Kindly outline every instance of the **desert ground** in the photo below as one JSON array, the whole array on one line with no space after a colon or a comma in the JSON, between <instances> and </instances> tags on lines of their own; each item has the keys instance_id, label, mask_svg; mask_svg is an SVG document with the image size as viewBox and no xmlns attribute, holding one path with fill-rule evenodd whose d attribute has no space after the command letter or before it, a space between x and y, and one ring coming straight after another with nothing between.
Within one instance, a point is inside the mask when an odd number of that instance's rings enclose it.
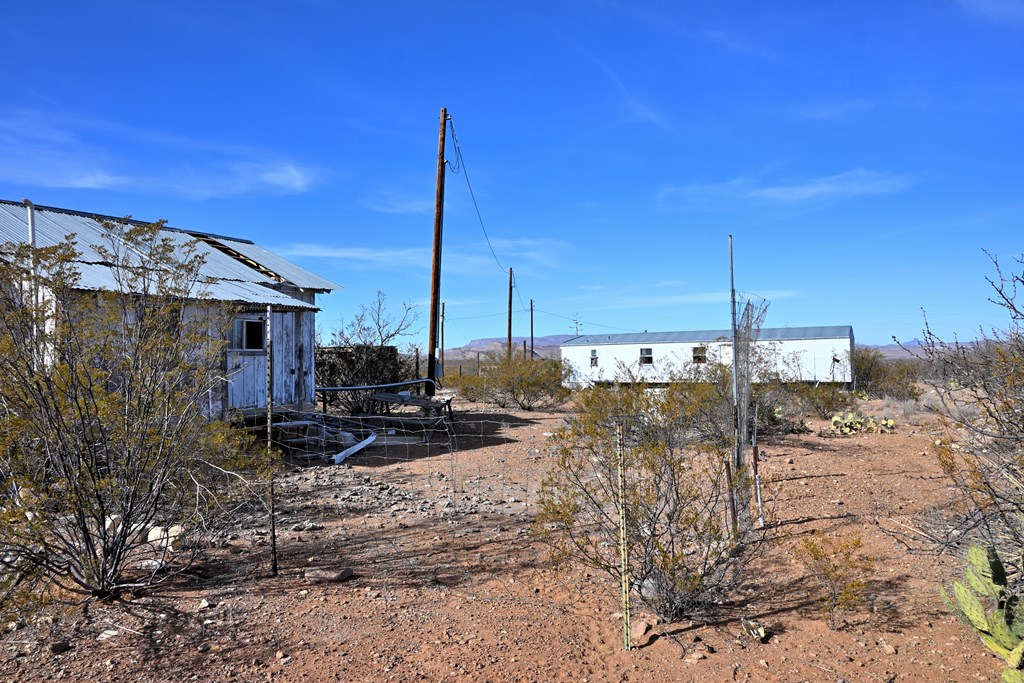
<instances>
[{"instance_id":1,"label":"desert ground","mask_svg":"<svg viewBox=\"0 0 1024 683\"><path fill-rule=\"evenodd\" d=\"M565 416L558 412L504 412L455 400L456 435L452 443L368 449L338 466L290 466L276 479L280 573L272 577L266 517L251 512L198 564L172 584L112 606L99 602L51 610L6 625L0 640L0 680L13 681L575 681L794 681L998 681L1001 662L944 609L936 588L959 568L957 558L911 552L885 529L906 529L928 508L948 505L953 495L929 448L939 434L935 421L922 411L896 415L896 434L832 435L825 421L809 420L813 433L764 439L759 463L768 482L769 539L733 600L708 622L661 623L638 607L633 613L633 650L624 650L619 585L608 576L572 564L553 567L531 531L541 482L553 458L550 436ZM815 528L836 535L858 530L871 559L866 605L843 615L839 629L831 631L819 605L821 590L794 550ZM768 630L764 643L744 632L740 618L756 619ZM879 416L887 407L878 401L862 403L863 412Z\"/></svg>"}]
</instances>

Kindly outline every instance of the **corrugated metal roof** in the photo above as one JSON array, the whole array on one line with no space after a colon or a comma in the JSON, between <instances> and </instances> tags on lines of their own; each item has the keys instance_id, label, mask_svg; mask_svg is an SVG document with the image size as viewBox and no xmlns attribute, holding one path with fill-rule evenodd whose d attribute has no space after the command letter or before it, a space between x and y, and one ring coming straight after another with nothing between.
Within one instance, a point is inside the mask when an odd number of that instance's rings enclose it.
<instances>
[{"instance_id":1,"label":"corrugated metal roof","mask_svg":"<svg viewBox=\"0 0 1024 683\"><path fill-rule=\"evenodd\" d=\"M218 240L228 244L230 248L258 263L262 257L274 265L266 267L297 288L330 291L338 286L303 269L245 240L166 228L160 233L178 247L194 244L197 251L205 260L202 272L209 298L220 301L281 306L316 310L314 306L270 288L280 284L279 280L210 245L206 240ZM103 264L104 259L92 246L109 244L110 238L100 222L107 217L45 207L35 207L36 244L41 247L57 245L73 232L76 236L76 247L81 253L79 267L82 289L106 290L117 289L117 284L109 268ZM28 240L27 209L24 204L0 199L0 242L24 242ZM196 235L204 239L196 242Z\"/></svg>"},{"instance_id":2,"label":"corrugated metal roof","mask_svg":"<svg viewBox=\"0 0 1024 683\"><path fill-rule=\"evenodd\" d=\"M307 289L328 291L340 288L340 286L304 269L276 254L250 241L239 240L217 237L216 241L252 260L261 265L302 289Z\"/></svg>"},{"instance_id":3,"label":"corrugated metal roof","mask_svg":"<svg viewBox=\"0 0 1024 683\"><path fill-rule=\"evenodd\" d=\"M562 346L592 346L614 344L710 342L718 340L730 342L732 335L730 330L720 330L688 331L585 335L564 341ZM852 326L819 326L807 327L763 328L758 336L758 340L769 341L800 339L818 339L851 338L853 334Z\"/></svg>"}]
</instances>

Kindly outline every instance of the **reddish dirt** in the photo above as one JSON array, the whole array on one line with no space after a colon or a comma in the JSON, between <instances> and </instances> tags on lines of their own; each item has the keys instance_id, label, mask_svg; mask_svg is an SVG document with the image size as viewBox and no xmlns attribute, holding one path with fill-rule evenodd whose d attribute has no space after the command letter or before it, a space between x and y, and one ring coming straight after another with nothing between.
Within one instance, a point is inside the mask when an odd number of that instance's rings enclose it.
<instances>
[{"instance_id":1,"label":"reddish dirt","mask_svg":"<svg viewBox=\"0 0 1024 683\"><path fill-rule=\"evenodd\" d=\"M964 626L946 613L936 591L939 580L957 569L955 559L910 554L875 523L895 529L930 507L946 505L953 497L928 447L937 435L927 417L897 418L899 433L823 438L824 423L811 422L814 434L774 438L763 444L761 469L770 481L771 541L732 604L712 623L657 624L641 611L633 617L635 649L624 651L617 582L576 566L552 570L530 532L540 481L552 458L548 436L563 419L558 413L496 413L457 404L458 449L388 448L361 454L342 466L293 468L278 480L280 575L269 576L269 546L260 520L249 519L183 581L120 607L92 604L10 625L0 640L0 680L21 681L666 681L996 681L1000 664ZM815 528L834 534L858 530L874 563L865 607L846 615L841 629L830 631L817 603L821 591L793 551L798 541ZM353 568L354 576L343 582L308 582L304 573L309 567ZM739 616L758 619L771 635L764 644L742 633ZM880 404L866 404L865 413L880 415Z\"/></svg>"}]
</instances>

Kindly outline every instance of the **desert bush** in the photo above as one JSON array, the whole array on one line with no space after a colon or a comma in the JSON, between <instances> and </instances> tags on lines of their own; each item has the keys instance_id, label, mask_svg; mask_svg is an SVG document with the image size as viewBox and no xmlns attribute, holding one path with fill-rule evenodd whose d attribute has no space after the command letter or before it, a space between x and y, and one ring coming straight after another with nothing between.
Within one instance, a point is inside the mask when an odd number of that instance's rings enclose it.
<instances>
[{"instance_id":1,"label":"desert bush","mask_svg":"<svg viewBox=\"0 0 1024 683\"><path fill-rule=\"evenodd\" d=\"M444 378L444 387L454 390L463 398L469 401L485 401L485 383L484 379L481 375L473 374L462 374Z\"/></svg>"},{"instance_id":2,"label":"desert bush","mask_svg":"<svg viewBox=\"0 0 1024 683\"><path fill-rule=\"evenodd\" d=\"M859 555L863 544L859 533L854 532L842 537L828 537L816 530L812 535L803 539L797 547L796 553L805 567L818 582L822 590L821 607L832 630L839 629L841 613L859 608L865 604L866 578L873 567L873 561Z\"/></svg>"},{"instance_id":3,"label":"desert bush","mask_svg":"<svg viewBox=\"0 0 1024 683\"><path fill-rule=\"evenodd\" d=\"M920 398L921 392L918 382L919 376L917 363L907 359L886 359L878 349L860 346L855 346L851 356L854 372L854 380L856 388L873 398L914 399Z\"/></svg>"},{"instance_id":4,"label":"desert bush","mask_svg":"<svg viewBox=\"0 0 1024 683\"><path fill-rule=\"evenodd\" d=\"M847 391L837 384L831 383L812 384L795 382L788 385L790 389L798 398L805 412L810 412L822 419L829 419L835 414L849 411L853 409L856 403L855 398Z\"/></svg>"},{"instance_id":5,"label":"desert bush","mask_svg":"<svg viewBox=\"0 0 1024 683\"><path fill-rule=\"evenodd\" d=\"M127 589L151 583L189 565L191 540L225 522L223 504L238 488L242 473L258 463L243 450L238 432L207 418L208 392L220 392L225 337L232 311L204 299L199 274L201 256L161 236L160 225L105 224L112 236L109 245L93 245L109 265L117 288L113 291L84 291L78 288L77 255L71 240L51 248L33 248L23 244L0 245L0 596L14 604L48 583L75 594L104 598L114 597ZM164 529L149 542L153 526Z\"/></svg>"},{"instance_id":6,"label":"desert bush","mask_svg":"<svg viewBox=\"0 0 1024 683\"><path fill-rule=\"evenodd\" d=\"M933 365L936 378L925 381L933 391L927 396L948 429L948 434L937 443L935 450L944 471L952 480L959 495L958 502L935 512L936 519L926 520L939 544L972 542L993 548L1016 569L1009 574L1019 577L1021 550L1024 546L1024 469L1024 395L1024 310L1016 299L1018 288L1024 286L1024 274L1004 275L995 258L996 277L989 280L995 292L994 301L1005 309L1010 318L1007 330L993 331L972 342L943 342L926 326L920 354L922 360ZM1024 258L1015 262L1024 267Z\"/></svg>"},{"instance_id":7,"label":"desert bush","mask_svg":"<svg viewBox=\"0 0 1024 683\"><path fill-rule=\"evenodd\" d=\"M482 369L478 380L466 378L455 380L456 385L468 388L471 394L475 394L482 400L504 408L515 406L525 410L555 407L564 403L572 392L562 385L568 376L568 368L557 360L524 358L515 354L510 357L491 353Z\"/></svg>"},{"instance_id":8,"label":"desert bush","mask_svg":"<svg viewBox=\"0 0 1024 683\"><path fill-rule=\"evenodd\" d=\"M574 402L575 410L555 436L559 455L543 484L537 528L557 559L572 558L622 580L619 547L619 514L624 509L629 560L627 571L630 583L642 602L665 620L673 621L714 611L717 600L730 592L740 578L747 555L755 545L756 533L744 524L733 532L729 517L730 490L725 468L728 452L722 436L731 429L731 411L725 426L715 424L711 414L720 414L723 409L715 404L715 389L683 382L663 390L649 390L641 383L591 387L580 392ZM620 452L622 464L623 489L618 486ZM620 427L624 444L620 450L615 428Z\"/></svg>"}]
</instances>

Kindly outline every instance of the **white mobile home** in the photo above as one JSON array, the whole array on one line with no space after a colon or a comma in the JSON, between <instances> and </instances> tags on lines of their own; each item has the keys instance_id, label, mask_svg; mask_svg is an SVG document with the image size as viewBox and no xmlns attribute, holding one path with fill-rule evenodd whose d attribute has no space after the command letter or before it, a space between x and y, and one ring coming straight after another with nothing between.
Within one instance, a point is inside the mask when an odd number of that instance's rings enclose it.
<instances>
[{"instance_id":1,"label":"white mobile home","mask_svg":"<svg viewBox=\"0 0 1024 683\"><path fill-rule=\"evenodd\" d=\"M561 357L573 369L567 386L577 387L618 380L624 370L645 381L659 383L668 381L673 372L684 371L688 365L719 362L731 365L733 356L731 331L727 330L585 335L569 339L561 345ZM785 376L795 381L851 383L853 374L850 360L854 342L852 326L826 326L820 327L765 328L760 331L755 347L762 357L771 360Z\"/></svg>"},{"instance_id":2,"label":"white mobile home","mask_svg":"<svg viewBox=\"0 0 1024 683\"><path fill-rule=\"evenodd\" d=\"M204 293L193 305L231 312L234 318L231 328L220 331L229 342L221 367L225 380L218 395L210 396L210 413L217 414L229 410L266 407L268 370L267 335L268 310L273 372L273 404L301 408L315 403L314 357L316 297L339 287L244 238L237 238L163 226L161 236L176 246L193 245L205 260L199 275ZM125 219L0 199L0 242L28 242L30 231L37 247L52 247L74 234L77 257L75 264L81 276L77 288L86 291L116 290L119 286L107 261L94 247L109 246L114 238L107 226Z\"/></svg>"}]
</instances>

